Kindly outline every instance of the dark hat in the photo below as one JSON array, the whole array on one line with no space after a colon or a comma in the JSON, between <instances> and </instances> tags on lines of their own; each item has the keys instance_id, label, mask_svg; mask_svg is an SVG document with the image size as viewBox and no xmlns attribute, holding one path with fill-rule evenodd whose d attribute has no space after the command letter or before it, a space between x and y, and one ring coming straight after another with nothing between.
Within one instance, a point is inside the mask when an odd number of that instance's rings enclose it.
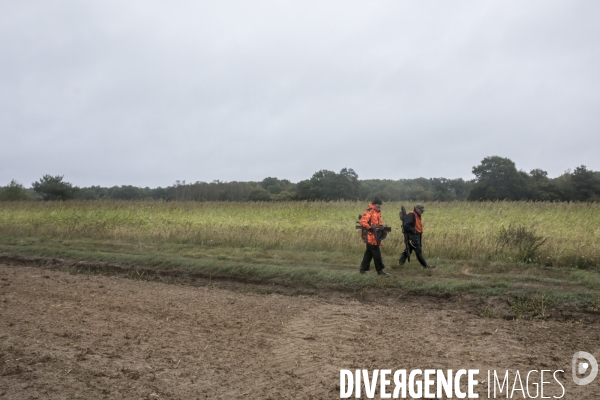
<instances>
[{"instance_id":1,"label":"dark hat","mask_svg":"<svg viewBox=\"0 0 600 400\"><path fill-rule=\"evenodd\" d=\"M382 202L380 198L376 197L375 197L372 202L372 204L376 205L377 204L382 205Z\"/></svg>"}]
</instances>

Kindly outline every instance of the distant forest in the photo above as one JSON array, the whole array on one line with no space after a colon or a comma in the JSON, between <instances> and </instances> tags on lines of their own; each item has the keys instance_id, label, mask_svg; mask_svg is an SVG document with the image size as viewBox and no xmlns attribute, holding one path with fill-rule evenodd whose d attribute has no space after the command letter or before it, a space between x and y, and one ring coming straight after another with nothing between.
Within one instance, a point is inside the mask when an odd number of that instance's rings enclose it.
<instances>
[{"instance_id":1,"label":"distant forest","mask_svg":"<svg viewBox=\"0 0 600 400\"><path fill-rule=\"evenodd\" d=\"M220 181L187 183L183 181L177 181L171 186L163 188L142 188L129 185L109 187L92 186L79 188L63 180L63 176L46 175L32 184L32 188L26 188L15 180L0 189L0 201L47 200L144 200L189 201L304 201L367 200L377 196L384 201L410 200L417 201L446 201L465 200L474 201L497 200L562 201L600 201L600 172L588 170L584 164L555 178L549 178L546 171L537 168L528 172L517 170L515 163L507 158L492 156L483 159L480 165L473 167L474 180L435 178L425 178L390 180L360 180L352 168L344 168L338 173L324 169L314 173L311 178L293 184L290 180L268 177L259 182L224 182Z\"/></svg>"}]
</instances>

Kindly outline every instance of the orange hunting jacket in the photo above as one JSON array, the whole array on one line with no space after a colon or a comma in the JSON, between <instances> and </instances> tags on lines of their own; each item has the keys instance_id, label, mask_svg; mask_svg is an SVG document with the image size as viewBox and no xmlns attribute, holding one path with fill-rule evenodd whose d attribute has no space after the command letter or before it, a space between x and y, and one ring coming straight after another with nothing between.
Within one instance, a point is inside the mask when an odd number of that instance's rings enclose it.
<instances>
[{"instance_id":1,"label":"orange hunting jacket","mask_svg":"<svg viewBox=\"0 0 600 400\"><path fill-rule=\"evenodd\" d=\"M405 232L412 234L416 233L421 234L423 233L423 229L421 217L413 210L408 213L406 219L404 223L404 228Z\"/></svg>"},{"instance_id":2,"label":"orange hunting jacket","mask_svg":"<svg viewBox=\"0 0 600 400\"><path fill-rule=\"evenodd\" d=\"M381 214L381 212L376 210L373 204L369 202L369 209L365 210L360 220L360 224L364 229L362 230L363 234L367 229L367 242L372 245L380 245L382 241L377 241L374 233L371 229L371 224L378 226L383 225ZM364 235L362 235L363 241L365 240Z\"/></svg>"}]
</instances>

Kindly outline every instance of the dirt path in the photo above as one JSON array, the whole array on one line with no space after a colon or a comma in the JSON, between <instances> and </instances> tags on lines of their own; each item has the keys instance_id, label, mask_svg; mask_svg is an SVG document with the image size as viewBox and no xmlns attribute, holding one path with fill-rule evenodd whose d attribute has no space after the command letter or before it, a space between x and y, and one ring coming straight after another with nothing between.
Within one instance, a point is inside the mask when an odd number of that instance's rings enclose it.
<instances>
[{"instance_id":1,"label":"dirt path","mask_svg":"<svg viewBox=\"0 0 600 400\"><path fill-rule=\"evenodd\" d=\"M243 293L208 287L196 287L134 280L117 277L76 275L34 267L0 265L0 399L230 399L334 399L340 397L339 384L340 369L441 369L480 368L480 387L485 388L487 369L528 371L533 369L566 370L561 377L569 399L597 399L600 392L600 377L587 386L575 387L571 379L571 358L575 351L583 350L592 353L600 360L600 332L597 325L542 321L510 321L480 318L460 308L460 303L449 303L439 306L430 300L386 300L380 304L340 299ZM559 385L553 385L545 395L560 395ZM488 396L481 389L482 399Z\"/></svg>"}]
</instances>

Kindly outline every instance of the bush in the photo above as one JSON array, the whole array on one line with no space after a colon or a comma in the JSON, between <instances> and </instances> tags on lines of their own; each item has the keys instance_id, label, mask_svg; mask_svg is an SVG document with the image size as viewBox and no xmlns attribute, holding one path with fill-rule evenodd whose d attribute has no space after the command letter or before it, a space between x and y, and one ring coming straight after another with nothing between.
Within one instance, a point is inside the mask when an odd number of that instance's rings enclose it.
<instances>
[{"instance_id":1,"label":"bush","mask_svg":"<svg viewBox=\"0 0 600 400\"><path fill-rule=\"evenodd\" d=\"M13 179L7 186L0 189L0 201L21 201L32 200L31 194L24 188L22 184Z\"/></svg>"},{"instance_id":2,"label":"bush","mask_svg":"<svg viewBox=\"0 0 600 400\"><path fill-rule=\"evenodd\" d=\"M497 244L500 250L507 248L516 253L515 257L517 262L530 263L537 262L539 256L538 251L541 246L544 245L547 239L541 236L537 236L533 229L529 229L523 226L518 226L510 224L508 228L502 226L499 231L497 239Z\"/></svg>"}]
</instances>

